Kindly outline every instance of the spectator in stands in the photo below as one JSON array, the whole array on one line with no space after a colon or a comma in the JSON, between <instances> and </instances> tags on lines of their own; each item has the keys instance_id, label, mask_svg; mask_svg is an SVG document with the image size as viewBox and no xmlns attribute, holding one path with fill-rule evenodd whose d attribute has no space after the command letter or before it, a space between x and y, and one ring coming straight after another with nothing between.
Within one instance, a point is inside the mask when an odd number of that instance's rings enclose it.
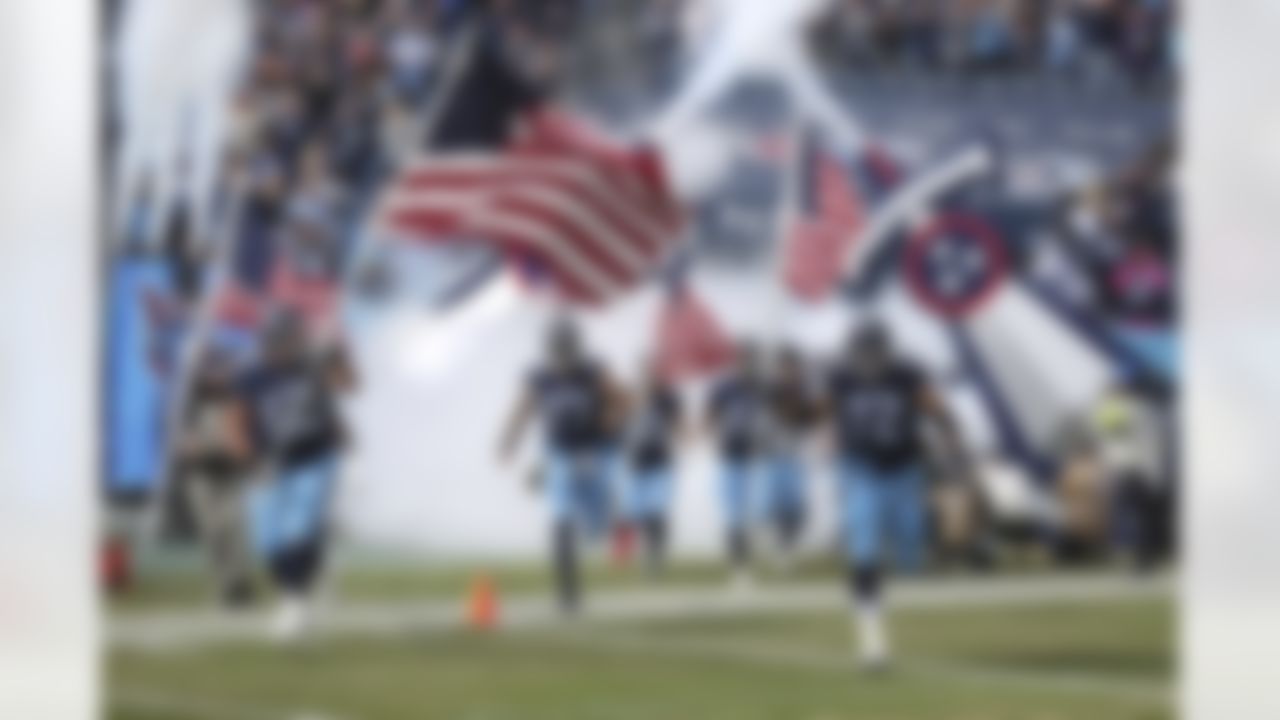
<instances>
[{"instance_id":1,"label":"spectator in stands","mask_svg":"<svg viewBox=\"0 0 1280 720\"><path fill-rule=\"evenodd\" d=\"M313 140L307 146L302 155L297 180L286 208L290 222L308 225L318 233L335 238L339 234L345 196L344 190L332 171L328 148L321 142Z\"/></svg>"},{"instance_id":2,"label":"spectator in stands","mask_svg":"<svg viewBox=\"0 0 1280 720\"><path fill-rule=\"evenodd\" d=\"M1043 61L1048 68L1056 72L1071 74L1075 72L1079 65L1083 41L1080 28L1072 11L1072 3L1067 0L1054 0L1045 16Z\"/></svg>"},{"instance_id":3,"label":"spectator in stands","mask_svg":"<svg viewBox=\"0 0 1280 720\"><path fill-rule=\"evenodd\" d=\"M1168 0L851 0L836 3L818 30L819 43L840 66L896 65L905 62L930 67L942 59L952 66L979 72L997 68L1034 69L1041 66L1066 73L1086 69L1099 79L1125 74L1142 83L1161 77L1169 68L1173 42L1173 8Z\"/></svg>"},{"instance_id":4,"label":"spectator in stands","mask_svg":"<svg viewBox=\"0 0 1280 720\"><path fill-rule=\"evenodd\" d=\"M1117 538L1138 571L1150 571L1161 560L1168 546L1171 506L1158 411L1141 382L1131 381L1116 385L1100 400L1093 413L1092 424L1104 472L1113 493L1115 511L1113 525Z\"/></svg>"},{"instance_id":5,"label":"spectator in stands","mask_svg":"<svg viewBox=\"0 0 1280 720\"><path fill-rule=\"evenodd\" d=\"M1060 513L1056 551L1058 562L1070 564L1098 559L1103 556L1108 546L1107 534L1109 522L1107 480L1097 450L1097 444L1086 427L1073 427L1064 439L1060 469L1057 480L1057 500Z\"/></svg>"},{"instance_id":6,"label":"spectator in stands","mask_svg":"<svg viewBox=\"0 0 1280 720\"><path fill-rule=\"evenodd\" d=\"M387 13L386 44L385 54L387 58L390 84L396 94L410 103L422 102L428 93L439 49L434 35L434 15L428 8L416 9L411 4L403 4Z\"/></svg>"},{"instance_id":7,"label":"spectator in stands","mask_svg":"<svg viewBox=\"0 0 1280 720\"><path fill-rule=\"evenodd\" d=\"M1003 69L1012 64L1015 56L1015 39L1010 8L1007 3L989 1L980 6L975 13L969 29L970 40L969 45L969 65L982 69Z\"/></svg>"}]
</instances>

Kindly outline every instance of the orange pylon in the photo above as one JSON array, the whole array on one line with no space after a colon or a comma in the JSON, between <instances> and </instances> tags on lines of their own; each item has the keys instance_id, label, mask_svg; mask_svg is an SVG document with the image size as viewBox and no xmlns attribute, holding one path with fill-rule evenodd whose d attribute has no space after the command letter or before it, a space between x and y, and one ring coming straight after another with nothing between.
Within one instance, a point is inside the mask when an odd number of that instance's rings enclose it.
<instances>
[{"instance_id":1,"label":"orange pylon","mask_svg":"<svg viewBox=\"0 0 1280 720\"><path fill-rule=\"evenodd\" d=\"M470 586L466 609L468 626L476 630L490 630L496 627L499 619L499 603L497 589L491 578L486 574L481 573L474 578Z\"/></svg>"},{"instance_id":2,"label":"orange pylon","mask_svg":"<svg viewBox=\"0 0 1280 720\"><path fill-rule=\"evenodd\" d=\"M614 526L612 536L612 559L615 567L624 569L630 566L634 553L636 534L634 525L628 522L621 522Z\"/></svg>"},{"instance_id":3,"label":"orange pylon","mask_svg":"<svg viewBox=\"0 0 1280 720\"><path fill-rule=\"evenodd\" d=\"M99 560L100 580L108 591L112 593L118 593L127 589L131 582L133 573L131 550L127 541L119 535L111 535L102 543L99 553Z\"/></svg>"}]
</instances>

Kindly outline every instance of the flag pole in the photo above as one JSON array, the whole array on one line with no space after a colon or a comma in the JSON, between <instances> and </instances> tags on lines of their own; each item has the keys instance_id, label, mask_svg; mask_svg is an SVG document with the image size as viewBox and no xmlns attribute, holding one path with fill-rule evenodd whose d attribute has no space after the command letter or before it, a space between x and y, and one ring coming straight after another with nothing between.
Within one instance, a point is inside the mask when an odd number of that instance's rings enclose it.
<instances>
[{"instance_id":1,"label":"flag pole","mask_svg":"<svg viewBox=\"0 0 1280 720\"><path fill-rule=\"evenodd\" d=\"M176 437L182 424L182 415L190 396L196 369L212 334L218 298L229 277L234 248L233 233L244 201L244 188L236 177L230 185L229 201L224 214L212 233L209 245L211 249L210 265L199 290L200 294L189 315L189 323L174 369L173 382L165 411L165 440L159 480L161 491L155 496L159 501L158 507L153 505L148 524L153 535L159 533L168 518L166 512L176 486L173 481L177 464Z\"/></svg>"},{"instance_id":2,"label":"flag pole","mask_svg":"<svg viewBox=\"0 0 1280 720\"><path fill-rule=\"evenodd\" d=\"M801 178L801 167L803 163L803 150L802 145L804 126L792 115L785 135L783 168L778 211L775 218L774 237L767 265L770 275L775 281L771 286L773 297L770 303L766 334L775 342L779 341L785 329L788 310L791 304L786 285L786 271L785 262L791 231L800 215L799 210Z\"/></svg>"},{"instance_id":3,"label":"flag pole","mask_svg":"<svg viewBox=\"0 0 1280 720\"><path fill-rule=\"evenodd\" d=\"M465 70L471 61L479 44L480 27L478 21L471 20L461 31L461 36L452 46L444 63L441 86L421 116L419 137L432 138L444 114L445 109L453 99ZM356 284L356 275L379 244L381 236L371 230L381 212L376 208L366 216L365 225L356 236L342 286L347 289Z\"/></svg>"}]
</instances>

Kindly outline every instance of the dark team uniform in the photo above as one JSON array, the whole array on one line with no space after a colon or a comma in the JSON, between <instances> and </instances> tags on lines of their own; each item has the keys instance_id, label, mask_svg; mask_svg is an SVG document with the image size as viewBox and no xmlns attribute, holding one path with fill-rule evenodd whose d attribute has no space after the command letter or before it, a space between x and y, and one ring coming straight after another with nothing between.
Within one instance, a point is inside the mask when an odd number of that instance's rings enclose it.
<instances>
[{"instance_id":1,"label":"dark team uniform","mask_svg":"<svg viewBox=\"0 0 1280 720\"><path fill-rule=\"evenodd\" d=\"M546 450L545 487L552 515L553 565L560 605L567 611L574 611L578 604L578 569L576 531L581 526L589 535L598 536L608 529L611 504L608 483L610 466L609 445L608 389L603 371L593 362L585 360L566 367L550 366L537 369L529 377L528 386L542 424Z\"/></svg>"},{"instance_id":2,"label":"dark team uniform","mask_svg":"<svg viewBox=\"0 0 1280 720\"><path fill-rule=\"evenodd\" d=\"M633 518L641 519L664 516L670 500L674 454L672 444L674 431L681 413L679 398L671 388L661 387L644 397L631 425L628 451L631 480L631 498L630 507Z\"/></svg>"},{"instance_id":3,"label":"dark team uniform","mask_svg":"<svg viewBox=\"0 0 1280 720\"><path fill-rule=\"evenodd\" d=\"M842 369L832 374L829 389L839 446L841 486L844 494L845 516L849 554L860 563L878 564L882 550L881 543L886 531L893 530L899 563L911 570L919 566L924 522L920 397L925 383L923 375L911 365L897 362L875 377L862 377Z\"/></svg>"},{"instance_id":4,"label":"dark team uniform","mask_svg":"<svg viewBox=\"0 0 1280 720\"><path fill-rule=\"evenodd\" d=\"M779 381L770 385L768 399L770 418L769 451L770 456L766 497L768 513L777 525L783 541L788 544L794 542L803 526L806 510L805 485L805 470L800 454L803 438L816 422L818 417L817 406L809 387L801 381Z\"/></svg>"},{"instance_id":5,"label":"dark team uniform","mask_svg":"<svg viewBox=\"0 0 1280 720\"><path fill-rule=\"evenodd\" d=\"M681 409L679 398L673 390L663 387L650 394L645 398L633 426L630 447L630 463L633 469L640 473L671 466L673 454L671 444L673 429L680 417Z\"/></svg>"},{"instance_id":6,"label":"dark team uniform","mask_svg":"<svg viewBox=\"0 0 1280 720\"><path fill-rule=\"evenodd\" d=\"M811 429L817 421L818 415L816 404L808 386L800 382L777 382L770 387L769 402L775 427L789 437L797 436Z\"/></svg>"},{"instance_id":7,"label":"dark team uniform","mask_svg":"<svg viewBox=\"0 0 1280 720\"><path fill-rule=\"evenodd\" d=\"M923 378L915 367L898 362L876 378L860 378L854 373L839 371L833 374L830 386L841 454L847 460L862 462L878 470L892 471L917 462L920 454L919 415L919 396L923 386Z\"/></svg>"},{"instance_id":8,"label":"dark team uniform","mask_svg":"<svg viewBox=\"0 0 1280 720\"><path fill-rule=\"evenodd\" d=\"M573 453L597 450L606 438L606 393L601 373L594 363L584 362L568 368L546 368L535 371L529 380L544 427L547 446L555 451Z\"/></svg>"},{"instance_id":9,"label":"dark team uniform","mask_svg":"<svg viewBox=\"0 0 1280 720\"><path fill-rule=\"evenodd\" d=\"M319 363L300 362L286 367L265 367L247 377L245 388L251 410L252 426L257 444L269 459L282 468L289 468L335 454L342 444L343 433L335 397L329 386L325 368Z\"/></svg>"},{"instance_id":10,"label":"dark team uniform","mask_svg":"<svg viewBox=\"0 0 1280 720\"><path fill-rule=\"evenodd\" d=\"M609 460L607 450L609 435L607 411L608 404L607 389L602 371L592 362L586 361L565 368L543 367L531 374L530 385L543 426L548 457L546 481L554 517L558 521L577 519L586 521L591 529L602 530L606 523L609 506L607 480Z\"/></svg>"},{"instance_id":11,"label":"dark team uniform","mask_svg":"<svg viewBox=\"0 0 1280 720\"><path fill-rule=\"evenodd\" d=\"M721 382L713 391L710 403L711 415L719 432L719 445L722 456L727 461L736 463L745 462L755 457L761 452L765 425L767 418L766 392L762 384L739 377L730 377Z\"/></svg>"},{"instance_id":12,"label":"dark team uniform","mask_svg":"<svg viewBox=\"0 0 1280 720\"><path fill-rule=\"evenodd\" d=\"M674 436L681 416L681 406L677 393L667 386L660 386L649 391L642 399L628 427L628 507L630 519L638 529L644 542L646 563L650 572L660 572L665 562L667 539L667 518L674 486Z\"/></svg>"},{"instance_id":13,"label":"dark team uniform","mask_svg":"<svg viewBox=\"0 0 1280 720\"><path fill-rule=\"evenodd\" d=\"M726 522L731 531L745 526L749 519L753 480L757 474L768 422L768 411L766 391L762 384L739 376L724 379L713 391L710 402L710 412L719 433L719 445L722 461L722 499Z\"/></svg>"},{"instance_id":14,"label":"dark team uniform","mask_svg":"<svg viewBox=\"0 0 1280 720\"><path fill-rule=\"evenodd\" d=\"M265 366L250 374L245 380L244 388L255 443L275 474L272 480L261 487L253 500L258 546L268 554L314 541L323 531L336 474L338 455L343 443L343 432L335 396L328 383L326 368L322 362L299 361L285 366Z\"/></svg>"}]
</instances>

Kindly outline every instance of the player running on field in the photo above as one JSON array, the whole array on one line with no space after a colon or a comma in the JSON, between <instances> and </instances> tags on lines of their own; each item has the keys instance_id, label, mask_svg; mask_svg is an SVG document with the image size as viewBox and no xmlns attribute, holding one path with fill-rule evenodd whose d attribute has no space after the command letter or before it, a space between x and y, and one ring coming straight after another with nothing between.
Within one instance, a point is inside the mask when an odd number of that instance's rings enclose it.
<instances>
[{"instance_id":1,"label":"player running on field","mask_svg":"<svg viewBox=\"0 0 1280 720\"><path fill-rule=\"evenodd\" d=\"M900 566L915 568L921 564L927 500L923 468L924 448L921 435L927 420L938 426L951 460L964 464L958 430L942 399L916 365L896 354L889 330L876 322L855 329L829 378L827 414L835 432L838 479L842 500L850 588L852 592L854 618L863 664L872 669L883 667L890 658L889 641L883 614L882 592L886 556L884 539L892 537L891 547Z\"/></svg>"},{"instance_id":2,"label":"player running on field","mask_svg":"<svg viewBox=\"0 0 1280 720\"><path fill-rule=\"evenodd\" d=\"M555 323L549 335L546 360L532 371L511 413L500 441L499 454L504 463L512 458L528 425L537 418L544 430L545 470L542 474L552 519L552 561L560 608L571 614L579 608L578 536L583 530L596 535L607 526L609 501L609 428L622 417L624 400L602 367L584 352L577 329L566 320Z\"/></svg>"},{"instance_id":3,"label":"player running on field","mask_svg":"<svg viewBox=\"0 0 1280 720\"><path fill-rule=\"evenodd\" d=\"M705 425L719 440L720 486L729 560L735 587L744 588L751 584L750 564L751 560L750 531L759 490L768 420L767 390L758 352L753 345L744 343L739 346L734 367L720 380L711 393L705 417Z\"/></svg>"},{"instance_id":4,"label":"player running on field","mask_svg":"<svg viewBox=\"0 0 1280 720\"><path fill-rule=\"evenodd\" d=\"M331 500L335 493L341 455L346 443L346 433L339 416L338 395L354 387L354 373L341 352L312 350L301 317L284 311L271 319L265 334L260 364L245 377L244 391L256 443L267 466L263 483L254 489L251 504L256 543L281 594L281 604L274 630L279 639L293 639L305 632L310 620L312 595L323 566L327 541Z\"/></svg>"},{"instance_id":5,"label":"player running on field","mask_svg":"<svg viewBox=\"0 0 1280 720\"><path fill-rule=\"evenodd\" d=\"M675 455L681 435L682 411L678 391L662 377L656 363L649 363L642 386L632 401L628 429L628 483L630 515L644 542L646 566L651 573L660 573L664 563L669 528L668 519L676 469Z\"/></svg>"},{"instance_id":6,"label":"player running on field","mask_svg":"<svg viewBox=\"0 0 1280 720\"><path fill-rule=\"evenodd\" d=\"M818 420L819 402L802 357L795 348L784 347L779 352L768 382L768 398L770 423L768 441L768 460L764 472L764 504L767 522L777 544L778 556L785 570L792 565L796 548L807 518L807 476L802 455L804 441Z\"/></svg>"}]
</instances>

